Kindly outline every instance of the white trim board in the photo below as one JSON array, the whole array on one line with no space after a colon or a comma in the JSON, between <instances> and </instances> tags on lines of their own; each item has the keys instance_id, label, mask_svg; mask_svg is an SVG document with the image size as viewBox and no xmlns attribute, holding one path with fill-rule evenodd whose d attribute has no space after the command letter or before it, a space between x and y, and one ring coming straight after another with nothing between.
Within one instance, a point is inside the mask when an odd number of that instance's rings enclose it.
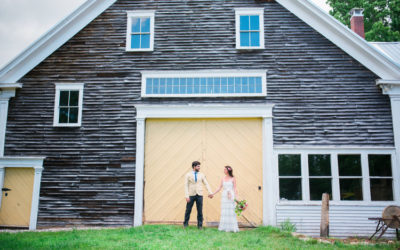
<instances>
[{"instance_id":1,"label":"white trim board","mask_svg":"<svg viewBox=\"0 0 400 250\"><path fill-rule=\"evenodd\" d=\"M274 105L270 104L180 104L162 105L158 104L154 105L150 104L135 104L137 114L136 158L135 202L134 210L134 226L141 226L143 222L144 175L145 131L145 123L147 118L243 118L258 117L263 118L263 225L275 225L276 221L275 214L276 216L273 189L273 175L269 174L272 170L273 162L273 137L272 110Z\"/></svg>"},{"instance_id":2,"label":"white trim board","mask_svg":"<svg viewBox=\"0 0 400 250\"><path fill-rule=\"evenodd\" d=\"M3 188L4 182L5 168L34 168L34 183L32 195L31 211L30 216L29 230L36 230L39 201L40 193L41 175L42 177L43 163L45 157L0 157L0 189ZM0 196L0 207L1 203L2 196Z\"/></svg>"}]
</instances>

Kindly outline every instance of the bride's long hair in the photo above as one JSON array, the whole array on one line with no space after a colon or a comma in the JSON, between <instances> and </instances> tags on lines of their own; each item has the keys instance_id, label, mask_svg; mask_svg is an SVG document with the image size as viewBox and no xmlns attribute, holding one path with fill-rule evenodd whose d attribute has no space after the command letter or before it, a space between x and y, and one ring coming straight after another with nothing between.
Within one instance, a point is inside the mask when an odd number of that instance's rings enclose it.
<instances>
[{"instance_id":1,"label":"bride's long hair","mask_svg":"<svg viewBox=\"0 0 400 250\"><path fill-rule=\"evenodd\" d=\"M233 171L232 167L228 166L225 166L225 167L227 170L230 177L235 177L233 175Z\"/></svg>"}]
</instances>

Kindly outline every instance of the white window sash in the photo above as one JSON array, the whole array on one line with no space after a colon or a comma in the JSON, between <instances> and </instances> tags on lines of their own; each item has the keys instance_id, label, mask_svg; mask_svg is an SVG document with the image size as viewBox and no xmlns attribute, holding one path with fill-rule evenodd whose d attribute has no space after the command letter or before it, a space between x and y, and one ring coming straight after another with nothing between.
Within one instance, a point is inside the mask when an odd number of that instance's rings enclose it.
<instances>
[{"instance_id":1,"label":"white window sash","mask_svg":"<svg viewBox=\"0 0 400 250\"><path fill-rule=\"evenodd\" d=\"M236 40L236 49L250 50L259 49L263 49L265 48L264 29L264 8L236 8L235 11L235 18ZM245 15L253 16L255 15L259 16L259 24L260 28L258 32L259 32L259 46L241 46L240 41L240 16L244 16Z\"/></svg>"},{"instance_id":2,"label":"white window sash","mask_svg":"<svg viewBox=\"0 0 400 250\"><path fill-rule=\"evenodd\" d=\"M154 34L155 36L154 28L155 20L154 22L155 16L155 11L153 10L144 10L142 11L127 11L127 15L126 46L126 51L135 52L140 52L153 51L154 49ZM150 32L141 32L140 31L140 35L145 34L150 34L150 47L148 48L132 48L131 45L131 35L134 34L139 34L139 33L133 32L131 31L132 21L133 18L150 18Z\"/></svg>"},{"instance_id":3,"label":"white window sash","mask_svg":"<svg viewBox=\"0 0 400 250\"><path fill-rule=\"evenodd\" d=\"M53 125L55 127L80 127L81 125L82 118L83 96L84 83L56 83L56 87L55 98ZM78 106L78 116L77 123L59 123L60 100L60 92L62 91L79 91Z\"/></svg>"}]
</instances>

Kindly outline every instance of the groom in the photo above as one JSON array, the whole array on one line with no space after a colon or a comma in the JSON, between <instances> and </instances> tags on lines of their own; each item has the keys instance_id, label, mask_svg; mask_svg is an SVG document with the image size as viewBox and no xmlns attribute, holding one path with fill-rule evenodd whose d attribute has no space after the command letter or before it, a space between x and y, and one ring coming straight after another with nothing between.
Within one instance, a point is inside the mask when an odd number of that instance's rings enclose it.
<instances>
[{"instance_id":1,"label":"groom","mask_svg":"<svg viewBox=\"0 0 400 250\"><path fill-rule=\"evenodd\" d=\"M203 194L201 182L205 185L209 194L208 197L211 198L213 197L211 189L208 183L204 174L200 173L200 162L194 161L192 164L192 171L186 174L185 179L185 196L187 204L186 203L186 208L184 222L183 224L185 228L188 226L190 215L194 202L196 202L197 212L197 223L198 229L202 229L203 219L203 215L202 211L203 205Z\"/></svg>"}]
</instances>

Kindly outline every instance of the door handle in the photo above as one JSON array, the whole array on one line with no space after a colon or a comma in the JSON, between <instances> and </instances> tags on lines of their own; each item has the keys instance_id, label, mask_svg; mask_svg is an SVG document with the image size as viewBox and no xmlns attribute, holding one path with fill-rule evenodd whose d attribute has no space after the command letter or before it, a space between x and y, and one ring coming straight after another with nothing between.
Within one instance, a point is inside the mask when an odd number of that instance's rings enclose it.
<instances>
[{"instance_id":1,"label":"door handle","mask_svg":"<svg viewBox=\"0 0 400 250\"><path fill-rule=\"evenodd\" d=\"M261 186L258 186L258 190L261 190Z\"/></svg>"},{"instance_id":2,"label":"door handle","mask_svg":"<svg viewBox=\"0 0 400 250\"><path fill-rule=\"evenodd\" d=\"M2 188L2 191L8 192L6 191L11 191L11 189L7 188Z\"/></svg>"}]
</instances>

